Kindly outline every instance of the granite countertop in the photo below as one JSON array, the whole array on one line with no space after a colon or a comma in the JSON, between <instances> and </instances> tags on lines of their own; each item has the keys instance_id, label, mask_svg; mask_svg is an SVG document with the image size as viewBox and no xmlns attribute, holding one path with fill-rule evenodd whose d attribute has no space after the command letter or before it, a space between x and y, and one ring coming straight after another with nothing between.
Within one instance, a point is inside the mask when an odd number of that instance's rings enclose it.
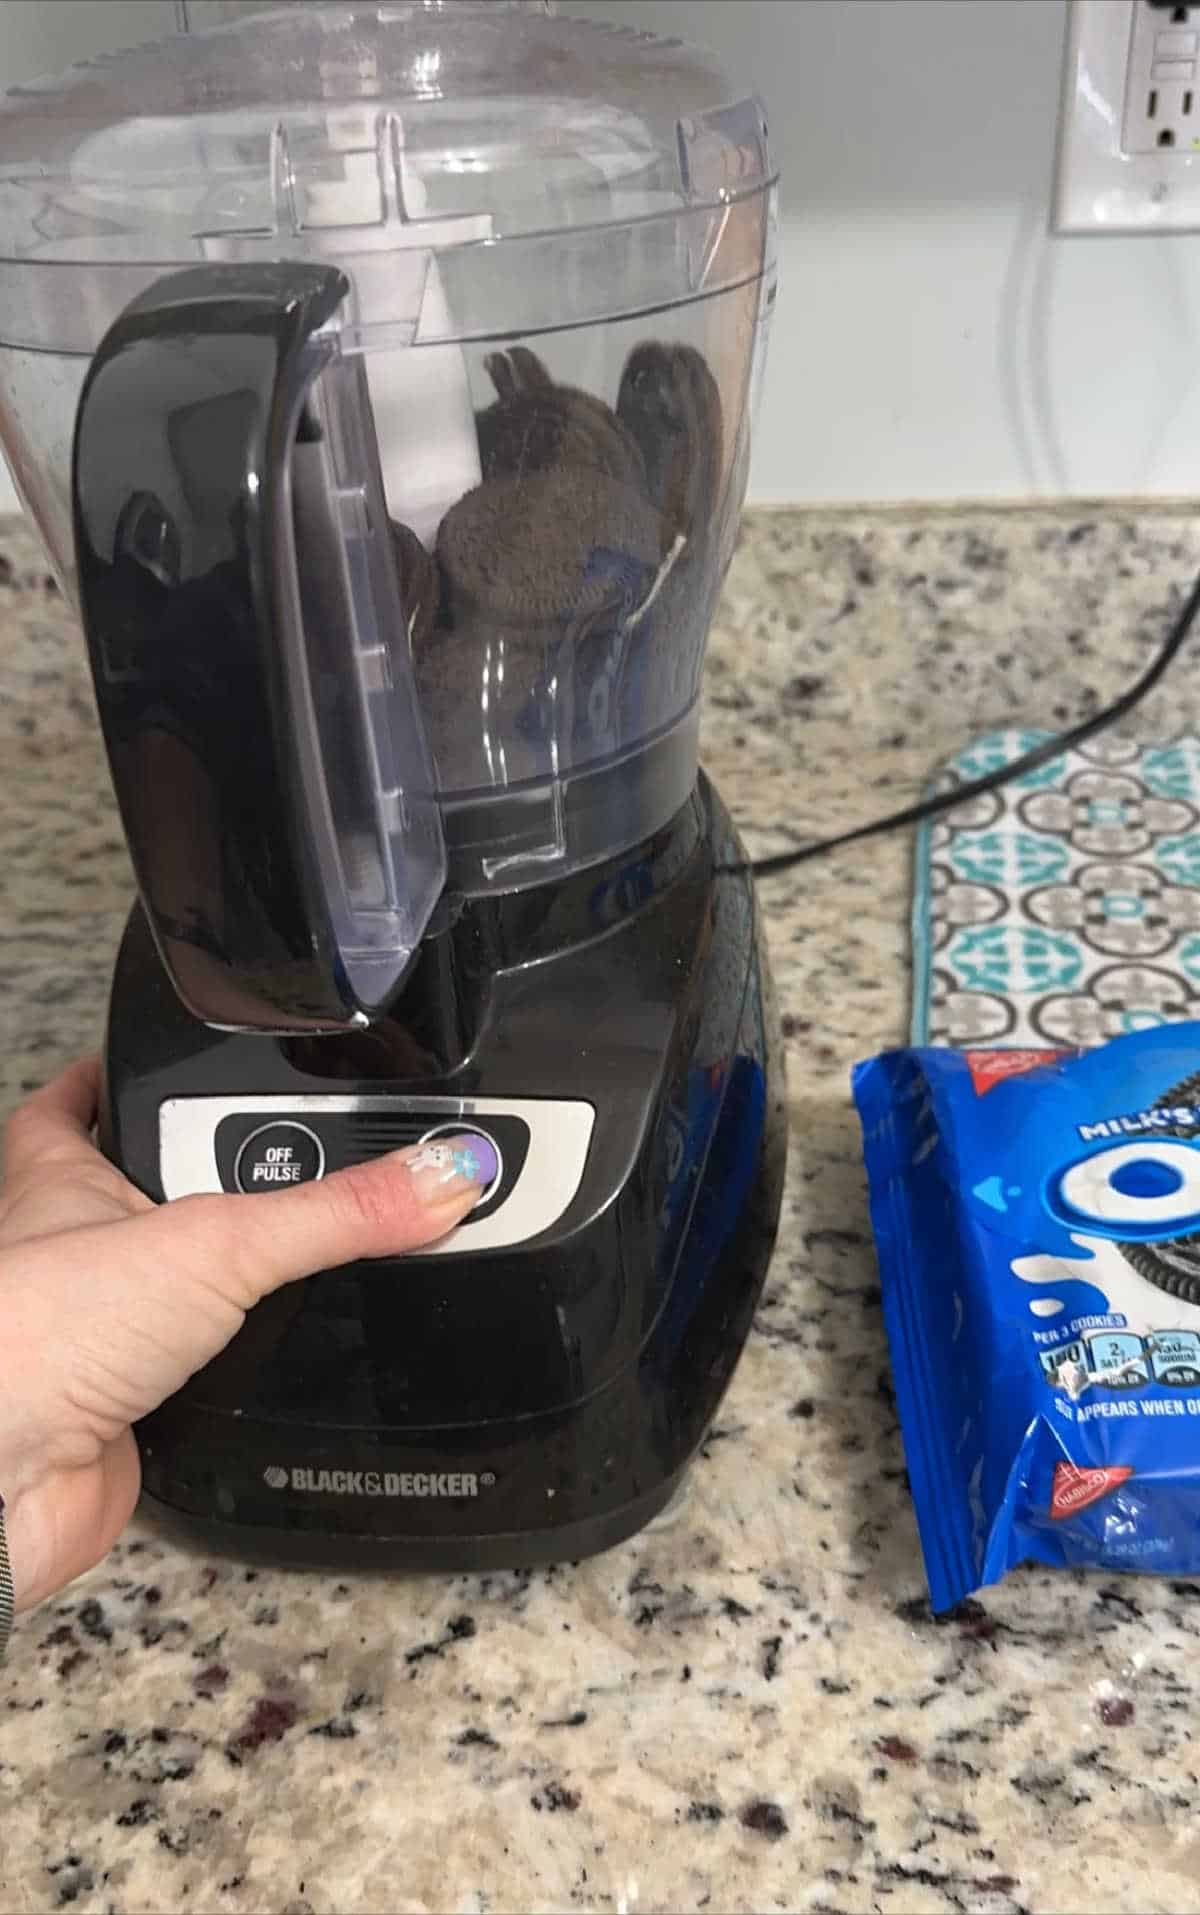
<instances>
[{"instance_id":1,"label":"granite countertop","mask_svg":"<svg viewBox=\"0 0 1200 1915\"><path fill-rule=\"evenodd\" d=\"M783 1233L747 1353L682 1501L649 1531L603 1558L546 1572L387 1581L247 1570L183 1551L140 1518L101 1569L20 1624L0 1680L0 1907L89 1911L672 1910L978 1911L1192 1911L1200 1902L1200 1746L1195 1745L1200 1584L1022 1572L939 1622L928 1611L892 1399L847 1067L905 1033L910 844L903 836L867 844L762 886L790 1055L791 1163ZM765 512L749 518L710 651L705 757L759 852L896 804L975 729L1064 719L1133 677L1200 554L1200 527L1184 511ZM110 960L131 892L76 632L27 532L0 525L0 1012L5 1103L99 1038ZM1197 668L1185 660L1142 727L1178 726Z\"/></svg>"}]
</instances>

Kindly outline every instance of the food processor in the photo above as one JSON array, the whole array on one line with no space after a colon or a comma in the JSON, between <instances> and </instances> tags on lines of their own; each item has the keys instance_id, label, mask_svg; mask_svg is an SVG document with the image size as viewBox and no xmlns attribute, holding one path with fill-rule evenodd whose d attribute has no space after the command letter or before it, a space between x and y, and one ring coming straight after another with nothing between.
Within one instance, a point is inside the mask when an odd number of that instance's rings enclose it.
<instances>
[{"instance_id":1,"label":"food processor","mask_svg":"<svg viewBox=\"0 0 1200 1915\"><path fill-rule=\"evenodd\" d=\"M324 1272L261 1303L226 1350L138 1429L145 1491L157 1505L244 1554L448 1569L573 1558L619 1542L664 1507L708 1429L748 1332L778 1223L784 1146L781 1065L751 878L728 813L698 766L698 693L706 636L736 535L774 280L775 192L762 105L683 44L493 0L303 6L139 47L9 95L0 109L0 438L25 504L84 623L106 749L139 889L112 982L100 1134L105 1152L153 1199L288 1186L424 1138L485 1136L498 1169L470 1219L425 1253Z\"/></svg>"}]
</instances>

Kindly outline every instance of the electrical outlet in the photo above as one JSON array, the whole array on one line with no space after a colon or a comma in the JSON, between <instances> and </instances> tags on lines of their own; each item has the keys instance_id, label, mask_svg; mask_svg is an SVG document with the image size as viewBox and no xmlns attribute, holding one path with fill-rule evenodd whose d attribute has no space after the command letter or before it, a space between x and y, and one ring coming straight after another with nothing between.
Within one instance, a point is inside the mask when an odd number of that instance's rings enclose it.
<instances>
[{"instance_id":1,"label":"electrical outlet","mask_svg":"<svg viewBox=\"0 0 1200 1915\"><path fill-rule=\"evenodd\" d=\"M1134 9L1123 120L1122 147L1130 156L1154 151L1200 150L1200 87L1197 82L1198 53L1200 49L1200 4L1159 5L1146 0Z\"/></svg>"},{"instance_id":2,"label":"electrical outlet","mask_svg":"<svg viewBox=\"0 0 1200 1915\"><path fill-rule=\"evenodd\" d=\"M1072 0L1065 57L1055 188L1054 224L1063 233L1200 231L1200 0Z\"/></svg>"}]
</instances>

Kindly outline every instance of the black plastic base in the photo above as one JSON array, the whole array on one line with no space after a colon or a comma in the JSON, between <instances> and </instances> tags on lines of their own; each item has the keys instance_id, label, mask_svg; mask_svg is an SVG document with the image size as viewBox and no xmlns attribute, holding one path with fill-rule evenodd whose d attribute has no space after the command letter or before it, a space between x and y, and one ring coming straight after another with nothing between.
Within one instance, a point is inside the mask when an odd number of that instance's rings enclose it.
<instances>
[{"instance_id":1,"label":"black plastic base","mask_svg":"<svg viewBox=\"0 0 1200 1915\"><path fill-rule=\"evenodd\" d=\"M335 1534L232 1522L187 1514L143 1491L140 1508L170 1534L200 1545L206 1552L265 1565L318 1570L335 1569L446 1574L508 1570L582 1560L622 1544L652 1521L668 1506L688 1475L686 1467L631 1502L600 1515L541 1530L467 1536L399 1537Z\"/></svg>"},{"instance_id":2,"label":"black plastic base","mask_svg":"<svg viewBox=\"0 0 1200 1915\"><path fill-rule=\"evenodd\" d=\"M436 1570L490 1569L577 1558L622 1542L666 1504L708 1429L747 1336L777 1231L786 1135L781 1056L749 874L725 810L705 780L669 827L625 858L539 889L448 908L392 1016L361 1035L282 1039L223 1034L198 1024L178 1003L136 914L118 962L110 1024L105 1132L108 1149L146 1193L160 1199L159 1112L164 1098L305 1098L304 1122L324 1128L332 1166L348 1148L345 1116L323 1118L320 1098L393 1100L397 1121L427 1098L518 1099L553 1131L557 1105L585 1099L595 1115L577 1190L554 1222L512 1246L351 1266L286 1288L256 1308L230 1347L138 1429L146 1493L207 1537L254 1558Z\"/></svg>"}]
</instances>

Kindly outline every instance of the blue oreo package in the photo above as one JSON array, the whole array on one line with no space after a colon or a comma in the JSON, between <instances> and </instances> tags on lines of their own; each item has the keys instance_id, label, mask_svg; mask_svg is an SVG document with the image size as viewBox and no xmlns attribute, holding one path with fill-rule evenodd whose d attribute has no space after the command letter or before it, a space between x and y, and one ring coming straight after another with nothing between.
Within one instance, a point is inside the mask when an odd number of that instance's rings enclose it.
<instances>
[{"instance_id":1,"label":"blue oreo package","mask_svg":"<svg viewBox=\"0 0 1200 1915\"><path fill-rule=\"evenodd\" d=\"M896 1393L933 1608L946 1609L1023 1561L1191 1576L1200 1574L1200 1023L1175 1023L1136 1032L1086 1052L898 1050L856 1067L852 1083L861 1121Z\"/></svg>"}]
</instances>

